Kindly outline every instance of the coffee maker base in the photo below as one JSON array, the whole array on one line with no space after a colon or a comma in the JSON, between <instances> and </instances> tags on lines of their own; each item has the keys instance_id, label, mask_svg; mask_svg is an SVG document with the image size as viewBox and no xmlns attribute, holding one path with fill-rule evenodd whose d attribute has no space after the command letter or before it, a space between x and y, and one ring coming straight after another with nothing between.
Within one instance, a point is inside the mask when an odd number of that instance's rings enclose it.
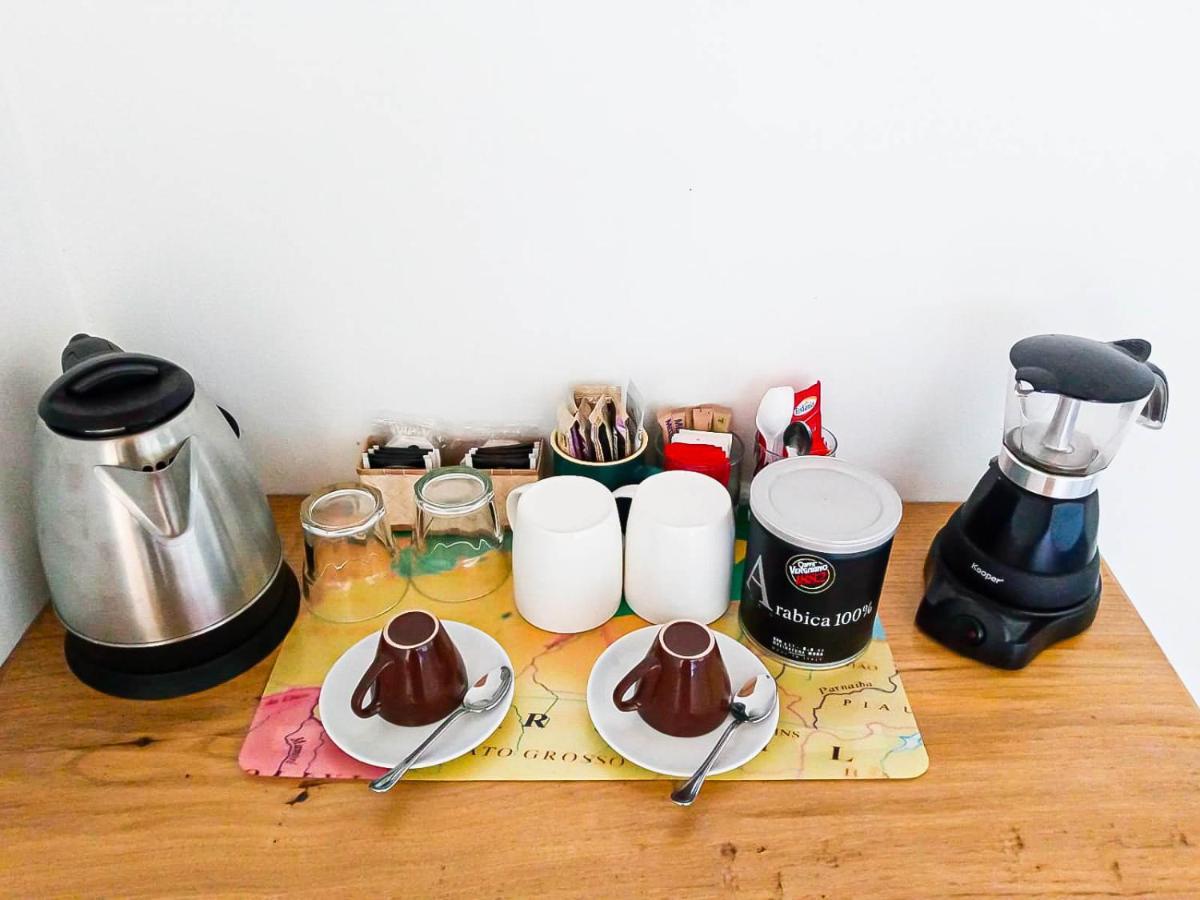
<instances>
[{"instance_id":1,"label":"coffee maker base","mask_svg":"<svg viewBox=\"0 0 1200 900\"><path fill-rule=\"evenodd\" d=\"M146 648L116 647L94 643L68 631L64 643L65 656L70 669L82 682L103 693L129 699L166 699L198 692L225 682L249 669L276 648L290 629L298 613L300 596L297 579L285 562L281 566L270 584L249 607L229 621L203 634L170 644Z\"/></svg>"},{"instance_id":2,"label":"coffee maker base","mask_svg":"<svg viewBox=\"0 0 1200 900\"><path fill-rule=\"evenodd\" d=\"M1101 589L1098 578L1094 593L1081 602L1059 610L1028 610L1001 603L967 587L945 569L938 557L938 541L936 539L926 563L926 591L917 611L916 624L923 632L948 648L962 655L999 668L1022 669L1050 645L1083 632L1092 624L1098 611Z\"/></svg>"}]
</instances>

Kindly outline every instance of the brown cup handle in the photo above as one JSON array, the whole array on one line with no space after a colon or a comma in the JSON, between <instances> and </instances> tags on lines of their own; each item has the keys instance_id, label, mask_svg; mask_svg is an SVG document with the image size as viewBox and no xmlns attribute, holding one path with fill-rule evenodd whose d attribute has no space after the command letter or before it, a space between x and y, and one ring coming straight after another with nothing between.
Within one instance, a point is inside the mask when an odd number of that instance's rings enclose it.
<instances>
[{"instance_id":1,"label":"brown cup handle","mask_svg":"<svg viewBox=\"0 0 1200 900\"><path fill-rule=\"evenodd\" d=\"M360 680L351 697L351 708L356 715L362 718L368 718L377 714L381 707L381 700L376 682L381 672L395 661L391 657L377 655ZM370 704L363 706L366 695L373 685L376 689Z\"/></svg>"},{"instance_id":2,"label":"brown cup handle","mask_svg":"<svg viewBox=\"0 0 1200 900\"><path fill-rule=\"evenodd\" d=\"M614 705L621 711L630 712L637 710L641 705L643 695L651 692L661 670L659 663L648 657L642 660L628 673L622 678L615 688L613 694ZM632 695L627 701L624 696L636 682L637 686Z\"/></svg>"}]
</instances>

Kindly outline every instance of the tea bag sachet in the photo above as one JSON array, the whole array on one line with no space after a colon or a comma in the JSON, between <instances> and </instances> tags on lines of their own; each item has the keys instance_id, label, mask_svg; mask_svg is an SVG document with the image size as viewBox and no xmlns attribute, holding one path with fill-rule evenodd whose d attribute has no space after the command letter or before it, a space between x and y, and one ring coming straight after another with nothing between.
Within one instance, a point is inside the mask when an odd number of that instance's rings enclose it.
<instances>
[{"instance_id":1,"label":"tea bag sachet","mask_svg":"<svg viewBox=\"0 0 1200 900\"><path fill-rule=\"evenodd\" d=\"M630 436L630 442L629 453L635 453L641 449L640 442L644 428L645 404L640 391L632 380L629 380L626 385L623 397L623 406L628 418L627 430Z\"/></svg>"},{"instance_id":2,"label":"tea bag sachet","mask_svg":"<svg viewBox=\"0 0 1200 900\"><path fill-rule=\"evenodd\" d=\"M605 431L605 440L610 453L610 459L616 461L624 458L624 440L618 431L618 401L610 396L605 398L601 406Z\"/></svg>"},{"instance_id":3,"label":"tea bag sachet","mask_svg":"<svg viewBox=\"0 0 1200 900\"><path fill-rule=\"evenodd\" d=\"M597 405L603 397L621 397L621 390L618 386L609 384L579 384L572 387L572 396L576 404L585 398L593 407Z\"/></svg>"},{"instance_id":4,"label":"tea bag sachet","mask_svg":"<svg viewBox=\"0 0 1200 900\"><path fill-rule=\"evenodd\" d=\"M614 405L613 416L614 420L613 425L615 431L617 459L623 459L630 455L633 451L629 426L630 419L627 412L624 398L617 398Z\"/></svg>"},{"instance_id":5,"label":"tea bag sachet","mask_svg":"<svg viewBox=\"0 0 1200 900\"><path fill-rule=\"evenodd\" d=\"M608 462L613 460L613 454L605 414L605 407L610 399L606 397L601 397L597 403L592 409L588 417L591 427L592 440L595 447L595 462Z\"/></svg>"},{"instance_id":6,"label":"tea bag sachet","mask_svg":"<svg viewBox=\"0 0 1200 900\"><path fill-rule=\"evenodd\" d=\"M587 459L587 444L577 417L577 413L572 411L564 404L558 410L558 424L559 446L562 452L571 458L582 459Z\"/></svg>"},{"instance_id":7,"label":"tea bag sachet","mask_svg":"<svg viewBox=\"0 0 1200 900\"><path fill-rule=\"evenodd\" d=\"M574 458L591 462L611 462L627 458L641 449L639 438L644 429L644 408L640 393L630 381L623 390L619 385L599 383L582 383L571 386L569 400L559 409L557 421L561 450Z\"/></svg>"},{"instance_id":8,"label":"tea bag sachet","mask_svg":"<svg viewBox=\"0 0 1200 900\"><path fill-rule=\"evenodd\" d=\"M577 400L578 407L575 416L575 424L582 439L583 451L580 459L593 462L600 461L598 450L593 433L593 426L592 422L593 404L585 397Z\"/></svg>"}]
</instances>

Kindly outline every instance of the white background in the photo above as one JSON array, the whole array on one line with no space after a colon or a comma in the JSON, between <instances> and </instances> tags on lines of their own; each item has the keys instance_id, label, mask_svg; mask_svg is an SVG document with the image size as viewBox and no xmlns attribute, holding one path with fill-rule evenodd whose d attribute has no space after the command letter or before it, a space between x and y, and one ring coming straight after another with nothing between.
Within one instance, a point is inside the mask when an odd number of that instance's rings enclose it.
<instances>
[{"instance_id":1,"label":"white background","mask_svg":"<svg viewBox=\"0 0 1200 900\"><path fill-rule=\"evenodd\" d=\"M52 378L61 342L80 329L179 361L239 417L268 490L304 491L351 472L354 446L374 414L387 410L464 422L549 422L568 381L632 375L652 402L731 401L743 429L765 385L822 377L827 422L842 439L842 455L884 472L908 499L962 499L998 446L1008 345L1044 330L1151 339L1176 392L1167 430L1134 435L1104 480L1102 547L1175 665L1200 694L1194 567L1198 372L1193 306L1200 292L1200 118L1195 114L1200 14L1192 3L624 3L108 2L0 0L0 288L11 333L3 344L5 541L3 649L31 610L24 446L37 389Z\"/></svg>"}]
</instances>

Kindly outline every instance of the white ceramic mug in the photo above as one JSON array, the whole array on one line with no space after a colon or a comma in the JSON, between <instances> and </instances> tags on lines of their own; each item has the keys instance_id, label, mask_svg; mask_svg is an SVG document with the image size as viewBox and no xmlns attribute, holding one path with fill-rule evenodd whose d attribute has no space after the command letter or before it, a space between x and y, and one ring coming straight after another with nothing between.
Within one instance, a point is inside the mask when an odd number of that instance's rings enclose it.
<instances>
[{"instance_id":1,"label":"white ceramic mug","mask_svg":"<svg viewBox=\"0 0 1200 900\"><path fill-rule=\"evenodd\" d=\"M639 484L616 489L615 497L633 499L626 526L624 580L624 597L635 613L652 623L661 624L681 617L708 624L723 615L729 606L733 559L734 523L730 495L721 483L706 475L682 470L654 474Z\"/></svg>"},{"instance_id":2,"label":"white ceramic mug","mask_svg":"<svg viewBox=\"0 0 1200 900\"><path fill-rule=\"evenodd\" d=\"M574 633L589 630L607 622L618 610L622 591L622 538L615 499L610 491L595 480L577 476L555 476L515 488L507 497L507 514L513 533L512 566L516 607L522 616L535 627L551 632Z\"/></svg>"}]
</instances>

